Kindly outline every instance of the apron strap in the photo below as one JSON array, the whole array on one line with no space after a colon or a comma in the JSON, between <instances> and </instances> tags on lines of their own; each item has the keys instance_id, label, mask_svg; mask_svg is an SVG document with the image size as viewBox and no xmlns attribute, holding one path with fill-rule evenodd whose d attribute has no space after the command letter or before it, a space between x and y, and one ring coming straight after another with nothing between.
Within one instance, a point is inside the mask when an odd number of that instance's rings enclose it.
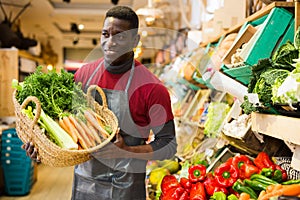
<instances>
[{"instance_id":1,"label":"apron strap","mask_svg":"<svg viewBox=\"0 0 300 200\"><path fill-rule=\"evenodd\" d=\"M86 81L85 89L87 90L89 86L91 81L96 74L99 70L104 61L103 59L102 62L99 63L97 67L91 75L87 82Z\"/></svg>"},{"instance_id":2,"label":"apron strap","mask_svg":"<svg viewBox=\"0 0 300 200\"><path fill-rule=\"evenodd\" d=\"M125 89L125 93L127 94L130 86L133 78L134 72L135 61L133 60L132 66L131 69L129 78Z\"/></svg>"}]
</instances>

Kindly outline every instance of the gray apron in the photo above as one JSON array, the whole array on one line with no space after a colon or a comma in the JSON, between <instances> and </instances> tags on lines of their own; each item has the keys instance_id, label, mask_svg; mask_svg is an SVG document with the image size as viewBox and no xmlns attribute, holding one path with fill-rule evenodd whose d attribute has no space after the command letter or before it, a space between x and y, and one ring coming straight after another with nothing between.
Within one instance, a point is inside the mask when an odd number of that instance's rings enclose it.
<instances>
[{"instance_id":1,"label":"gray apron","mask_svg":"<svg viewBox=\"0 0 300 200\"><path fill-rule=\"evenodd\" d=\"M104 159L100 157L97 157L97 153L94 153L92 159L84 163L75 166L73 187L72 192L72 200L100 200L104 199L123 200L133 200L146 199L145 182L145 177L146 161L132 158L120 159ZM130 73L130 76L127 83L125 91L103 89L106 95L108 107L110 109L114 112L117 117L119 122L120 132L126 144L130 146L144 144L145 140L138 135L139 133L130 113L129 105L128 90L134 74L134 60L132 66ZM86 84L86 88L89 86L92 79L94 77L101 67L102 63L100 63L97 68L91 76ZM101 99L95 98L100 103Z\"/></svg>"}]
</instances>

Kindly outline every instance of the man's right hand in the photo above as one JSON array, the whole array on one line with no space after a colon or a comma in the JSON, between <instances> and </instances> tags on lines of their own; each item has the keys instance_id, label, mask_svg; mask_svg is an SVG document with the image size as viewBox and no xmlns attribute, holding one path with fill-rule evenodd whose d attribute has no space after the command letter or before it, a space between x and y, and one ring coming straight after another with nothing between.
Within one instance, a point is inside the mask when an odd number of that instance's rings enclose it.
<instances>
[{"instance_id":1,"label":"man's right hand","mask_svg":"<svg viewBox=\"0 0 300 200\"><path fill-rule=\"evenodd\" d=\"M38 152L37 148L35 148L33 143L32 142L28 142L24 144L23 143L22 148L26 151L26 155L30 157L33 160L37 162L41 162L40 161L38 157Z\"/></svg>"}]
</instances>

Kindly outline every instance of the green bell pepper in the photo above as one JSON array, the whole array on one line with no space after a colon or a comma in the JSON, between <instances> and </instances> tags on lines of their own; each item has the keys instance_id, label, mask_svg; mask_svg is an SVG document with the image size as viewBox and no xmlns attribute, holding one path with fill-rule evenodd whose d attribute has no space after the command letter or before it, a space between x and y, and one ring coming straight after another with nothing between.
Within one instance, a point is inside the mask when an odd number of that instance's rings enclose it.
<instances>
[{"instance_id":1,"label":"green bell pepper","mask_svg":"<svg viewBox=\"0 0 300 200\"><path fill-rule=\"evenodd\" d=\"M251 199L257 199L257 195L255 191L250 187L243 185L240 181L236 181L232 187L232 189L239 193L243 193L242 192L249 194Z\"/></svg>"}]
</instances>

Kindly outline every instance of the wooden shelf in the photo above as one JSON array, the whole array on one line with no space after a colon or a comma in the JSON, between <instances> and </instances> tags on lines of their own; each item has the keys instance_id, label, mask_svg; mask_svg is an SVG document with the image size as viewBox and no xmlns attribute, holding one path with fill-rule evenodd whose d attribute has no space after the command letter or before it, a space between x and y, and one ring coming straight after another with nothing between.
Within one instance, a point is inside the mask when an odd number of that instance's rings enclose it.
<instances>
[{"instance_id":1,"label":"wooden shelf","mask_svg":"<svg viewBox=\"0 0 300 200\"><path fill-rule=\"evenodd\" d=\"M223 36L225 36L231 33L233 33L238 32L243 25L247 22L249 22L258 19L267 14L275 7L283 7L288 8L292 8L296 5L292 2L274 2L250 16L246 18L245 19L243 22L232 27L228 30L212 39L208 41L204 42L199 45L202 47L204 47L211 43L215 43Z\"/></svg>"},{"instance_id":2,"label":"wooden shelf","mask_svg":"<svg viewBox=\"0 0 300 200\"><path fill-rule=\"evenodd\" d=\"M300 145L300 118L296 118L279 115L265 114L254 112L251 114L252 124L252 130L257 132L271 136L297 145Z\"/></svg>"},{"instance_id":3,"label":"wooden shelf","mask_svg":"<svg viewBox=\"0 0 300 200\"><path fill-rule=\"evenodd\" d=\"M261 113L254 112L251 114L252 124L252 130L262 134L268 135L282 140L290 143L290 149L292 146L293 155L291 165L291 167L299 171L300 171L300 118L289 117L280 115L263 114Z\"/></svg>"}]
</instances>

